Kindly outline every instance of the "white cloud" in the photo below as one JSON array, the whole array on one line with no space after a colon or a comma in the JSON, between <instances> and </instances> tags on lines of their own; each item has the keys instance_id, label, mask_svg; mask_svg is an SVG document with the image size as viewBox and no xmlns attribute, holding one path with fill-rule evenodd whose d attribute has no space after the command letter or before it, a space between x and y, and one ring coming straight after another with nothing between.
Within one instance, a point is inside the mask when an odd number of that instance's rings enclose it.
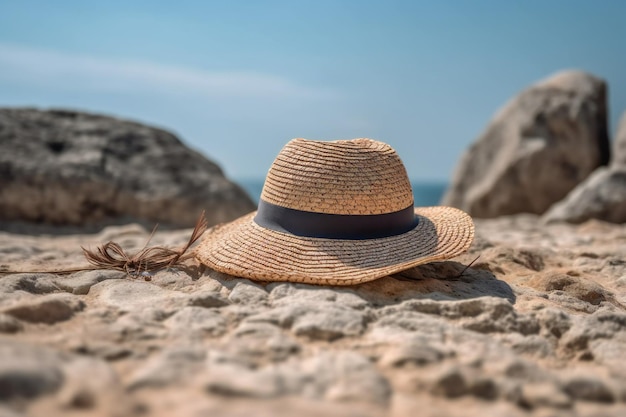
<instances>
[{"instance_id":1,"label":"white cloud","mask_svg":"<svg viewBox=\"0 0 626 417\"><path fill-rule=\"evenodd\" d=\"M18 83L52 90L100 92L154 92L178 95L192 95L218 97L259 97L312 99L333 97L334 93L327 89L321 89L304 86L282 77L262 73L242 71L216 72L141 61L110 59L34 48L0 42L0 82Z\"/></svg>"}]
</instances>

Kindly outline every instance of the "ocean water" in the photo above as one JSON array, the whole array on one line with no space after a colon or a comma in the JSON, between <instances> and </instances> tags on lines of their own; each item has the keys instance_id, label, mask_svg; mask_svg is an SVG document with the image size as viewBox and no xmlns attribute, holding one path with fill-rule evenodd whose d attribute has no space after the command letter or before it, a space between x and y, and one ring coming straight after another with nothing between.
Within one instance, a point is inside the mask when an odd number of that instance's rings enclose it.
<instances>
[{"instance_id":1,"label":"ocean water","mask_svg":"<svg viewBox=\"0 0 626 417\"><path fill-rule=\"evenodd\" d=\"M439 204L447 186L447 183L442 182L411 181L414 195L415 206L431 206ZM254 201L258 203L259 198L264 184L264 179L236 179L235 181L244 188Z\"/></svg>"}]
</instances>

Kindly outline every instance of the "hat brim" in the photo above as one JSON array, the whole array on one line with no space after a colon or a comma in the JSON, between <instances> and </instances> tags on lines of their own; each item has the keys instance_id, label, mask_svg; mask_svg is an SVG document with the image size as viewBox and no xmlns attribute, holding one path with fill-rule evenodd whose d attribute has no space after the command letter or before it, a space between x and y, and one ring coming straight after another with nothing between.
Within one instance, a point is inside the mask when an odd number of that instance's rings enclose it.
<instances>
[{"instance_id":1,"label":"hat brim","mask_svg":"<svg viewBox=\"0 0 626 417\"><path fill-rule=\"evenodd\" d=\"M264 281L282 281L329 285L352 285L374 280L425 263L453 258L467 250L473 241L474 227L471 217L462 211L454 208L441 207L419 207L414 210L420 221L415 228L400 235L378 239L348 240L301 237L264 228L253 222L255 211L230 223L216 226L208 231L194 253L200 262L218 271L231 275Z\"/></svg>"}]
</instances>

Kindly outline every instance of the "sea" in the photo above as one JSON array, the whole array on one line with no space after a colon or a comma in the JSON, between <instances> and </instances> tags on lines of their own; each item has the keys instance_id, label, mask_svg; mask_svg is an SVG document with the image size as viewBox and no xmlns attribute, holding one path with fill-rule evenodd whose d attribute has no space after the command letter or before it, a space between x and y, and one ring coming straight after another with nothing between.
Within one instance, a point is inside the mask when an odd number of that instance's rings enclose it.
<instances>
[{"instance_id":1,"label":"sea","mask_svg":"<svg viewBox=\"0 0 626 417\"><path fill-rule=\"evenodd\" d=\"M444 192L448 184L444 182L425 181L415 180L411 182L414 195L415 206L430 206L439 205ZM243 187L254 201L258 203L262 190L264 182L264 178L254 179L246 178L248 179L235 179L234 181Z\"/></svg>"}]
</instances>

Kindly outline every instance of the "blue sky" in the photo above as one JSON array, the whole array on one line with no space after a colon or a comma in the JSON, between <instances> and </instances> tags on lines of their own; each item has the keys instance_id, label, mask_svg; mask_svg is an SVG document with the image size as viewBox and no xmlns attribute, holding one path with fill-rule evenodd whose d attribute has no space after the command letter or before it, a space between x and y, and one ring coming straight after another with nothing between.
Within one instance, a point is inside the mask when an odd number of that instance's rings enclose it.
<instances>
[{"instance_id":1,"label":"blue sky","mask_svg":"<svg viewBox=\"0 0 626 417\"><path fill-rule=\"evenodd\" d=\"M399 152L412 179L448 180L462 152L479 135L498 108L524 87L561 69L576 68L591 72L609 81L611 132L626 107L626 1L600 1L393 1L166 1L54 1L4 0L0 2L0 106L68 107L115 115L165 127L221 165L229 176L239 178L264 176L276 154L289 139L296 137L327 140L369 136L389 143Z\"/></svg>"}]
</instances>

